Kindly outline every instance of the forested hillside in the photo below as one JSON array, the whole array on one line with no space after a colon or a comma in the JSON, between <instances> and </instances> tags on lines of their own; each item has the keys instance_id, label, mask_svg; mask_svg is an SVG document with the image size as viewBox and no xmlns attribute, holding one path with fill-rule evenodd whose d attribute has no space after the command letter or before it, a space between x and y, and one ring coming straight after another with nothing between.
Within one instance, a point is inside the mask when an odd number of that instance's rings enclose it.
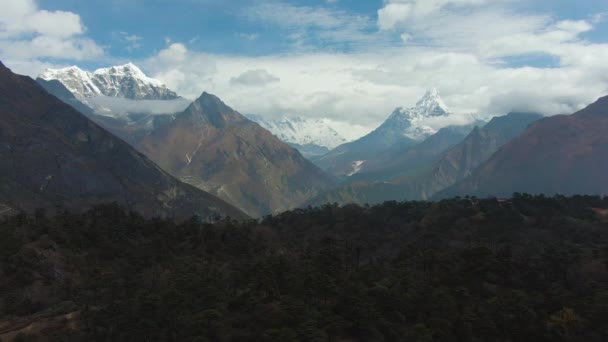
<instances>
[{"instance_id":1,"label":"forested hillside","mask_svg":"<svg viewBox=\"0 0 608 342\"><path fill-rule=\"evenodd\" d=\"M456 199L437 202L389 202L375 207L331 206L298 210L245 223L226 221L205 224L192 220L178 224L159 219L148 220L113 205L100 206L82 215L38 212L35 216L17 215L0 222L0 341L294 341L608 341L608 216L608 198L591 197L551 198L516 195L511 201Z\"/></svg>"}]
</instances>

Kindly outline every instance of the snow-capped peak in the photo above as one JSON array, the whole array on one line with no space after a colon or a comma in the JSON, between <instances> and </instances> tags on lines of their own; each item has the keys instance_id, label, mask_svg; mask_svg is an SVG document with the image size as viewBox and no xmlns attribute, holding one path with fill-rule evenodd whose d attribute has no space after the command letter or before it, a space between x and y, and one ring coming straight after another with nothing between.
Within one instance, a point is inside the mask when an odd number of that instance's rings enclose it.
<instances>
[{"instance_id":1,"label":"snow-capped peak","mask_svg":"<svg viewBox=\"0 0 608 342\"><path fill-rule=\"evenodd\" d=\"M430 88L425 94L416 104L416 108L422 109L431 116L442 116L451 112L441 98L437 89L435 88Z\"/></svg>"},{"instance_id":2,"label":"snow-capped peak","mask_svg":"<svg viewBox=\"0 0 608 342\"><path fill-rule=\"evenodd\" d=\"M107 68L101 68L94 71L93 74L98 75L108 75L116 77L131 77L142 81L146 83L160 87L165 85L161 81L147 76L143 73L141 69L134 64L130 62L123 65L118 66L114 66Z\"/></svg>"},{"instance_id":3,"label":"snow-capped peak","mask_svg":"<svg viewBox=\"0 0 608 342\"><path fill-rule=\"evenodd\" d=\"M256 122L279 138L281 140L287 143L302 145L316 145L332 149L348 141L331 127L329 120L323 119L313 119L303 118L298 116L294 117L284 117L278 120L265 119L264 117L257 115L248 115L249 120Z\"/></svg>"},{"instance_id":4,"label":"snow-capped peak","mask_svg":"<svg viewBox=\"0 0 608 342\"><path fill-rule=\"evenodd\" d=\"M382 131L400 132L402 135L415 140L422 140L435 133L435 130L424 124L425 120L433 117L448 116L451 112L441 98L436 88L431 88L425 94L417 103L415 107L409 108L398 107L391 115L379 128Z\"/></svg>"},{"instance_id":5,"label":"snow-capped peak","mask_svg":"<svg viewBox=\"0 0 608 342\"><path fill-rule=\"evenodd\" d=\"M97 69L93 72L85 71L76 66L59 69L46 69L39 77L45 80L58 80L79 99L85 103L87 99L101 96L118 97L136 100L166 100L178 98L177 94L170 90L159 80L148 77L137 66L132 63L126 63L128 64Z\"/></svg>"}]
</instances>

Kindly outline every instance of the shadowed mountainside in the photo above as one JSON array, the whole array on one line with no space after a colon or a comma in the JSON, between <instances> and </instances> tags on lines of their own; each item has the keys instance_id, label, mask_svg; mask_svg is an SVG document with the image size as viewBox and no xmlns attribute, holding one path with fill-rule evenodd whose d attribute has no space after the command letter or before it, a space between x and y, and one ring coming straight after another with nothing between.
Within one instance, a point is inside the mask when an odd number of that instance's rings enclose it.
<instances>
[{"instance_id":1,"label":"shadowed mountainside","mask_svg":"<svg viewBox=\"0 0 608 342\"><path fill-rule=\"evenodd\" d=\"M49 94L31 78L14 74L0 63L0 203L10 208L31 211L39 207L52 208L58 205L77 211L87 209L92 205L99 203L115 202L147 216L157 215L179 218L186 218L196 214L206 219L223 214L238 218L246 218L242 212L221 200L175 179L126 143L110 134L70 106Z\"/></svg>"},{"instance_id":2,"label":"shadowed mountainside","mask_svg":"<svg viewBox=\"0 0 608 342\"><path fill-rule=\"evenodd\" d=\"M546 118L534 124L521 135L503 147L469 177L453 187L441 193L439 197L455 195L508 196L515 192L524 192L538 194L608 194L608 111L608 97L603 97L586 108L572 115L562 115Z\"/></svg>"}]
</instances>

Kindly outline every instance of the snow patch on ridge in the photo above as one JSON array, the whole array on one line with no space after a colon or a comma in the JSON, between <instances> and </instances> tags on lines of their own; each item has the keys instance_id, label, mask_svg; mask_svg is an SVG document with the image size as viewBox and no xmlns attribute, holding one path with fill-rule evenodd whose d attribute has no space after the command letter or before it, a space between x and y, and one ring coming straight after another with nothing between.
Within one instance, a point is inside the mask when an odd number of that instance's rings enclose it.
<instances>
[{"instance_id":1,"label":"snow patch on ridge","mask_svg":"<svg viewBox=\"0 0 608 342\"><path fill-rule=\"evenodd\" d=\"M356 161L352 163L352 167L353 169L349 174L348 172L347 176L350 177L360 172L363 166L366 161L364 160L362 161Z\"/></svg>"},{"instance_id":2,"label":"snow patch on ridge","mask_svg":"<svg viewBox=\"0 0 608 342\"><path fill-rule=\"evenodd\" d=\"M332 149L348 141L331 127L328 119L308 119L300 117L284 118L280 120L270 120L258 115L248 115L249 119L257 123L272 133L284 142L294 144L303 145L315 145L325 147Z\"/></svg>"}]
</instances>

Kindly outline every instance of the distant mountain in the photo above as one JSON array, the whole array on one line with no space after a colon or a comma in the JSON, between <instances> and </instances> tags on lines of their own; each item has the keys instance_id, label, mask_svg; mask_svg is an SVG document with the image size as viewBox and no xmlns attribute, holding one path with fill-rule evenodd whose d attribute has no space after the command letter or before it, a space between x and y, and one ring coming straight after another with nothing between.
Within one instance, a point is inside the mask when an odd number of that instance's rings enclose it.
<instances>
[{"instance_id":1,"label":"distant mountain","mask_svg":"<svg viewBox=\"0 0 608 342\"><path fill-rule=\"evenodd\" d=\"M41 86L50 94L58 98L75 109L89 117L95 115L94 109L90 107L81 101L77 99L75 95L67 89L63 83L58 80L54 79L49 80L45 80L39 77L35 81Z\"/></svg>"},{"instance_id":2,"label":"distant mountain","mask_svg":"<svg viewBox=\"0 0 608 342\"><path fill-rule=\"evenodd\" d=\"M388 159L384 160L388 163L387 168L351 177L351 182L317 197L308 204L318 205L335 202L344 204L346 203L373 204L391 200L427 200L437 193L451 186L468 176L480 165L487 160L502 146L526 130L529 125L543 117L539 114L529 113L511 113L504 116L494 118L482 128L476 127L471 130L471 126L455 127L446 127L420 144L407 149L399 155L393 156L393 163ZM463 140L461 133L471 131ZM460 134L461 143L453 143ZM401 169L401 174L396 173ZM390 174L394 177L389 179Z\"/></svg>"},{"instance_id":3,"label":"distant mountain","mask_svg":"<svg viewBox=\"0 0 608 342\"><path fill-rule=\"evenodd\" d=\"M408 177L426 171L437 159L447 149L459 143L477 126L473 124L460 126L449 126L443 128L420 143L416 145L404 148L391 149L361 164L359 170L350 177L353 180L389 181L397 177ZM482 121L478 121L477 124L482 123Z\"/></svg>"},{"instance_id":4,"label":"distant mountain","mask_svg":"<svg viewBox=\"0 0 608 342\"><path fill-rule=\"evenodd\" d=\"M437 132L424 123L425 119L436 117L444 117L449 116L451 112L441 98L437 89L432 88L417 102L415 107L406 109L402 107L397 108L389 118L378 128L377 132L392 135L403 135L415 141L421 141Z\"/></svg>"},{"instance_id":5,"label":"distant mountain","mask_svg":"<svg viewBox=\"0 0 608 342\"><path fill-rule=\"evenodd\" d=\"M157 129L144 138L138 148L168 171L189 183L214 194L241 208L250 215L257 216L277 212L296 207L312 197L333 186L333 180L301 155L298 151L290 147L262 127L230 108L214 95L204 93L201 97L192 103L184 112L177 114L172 122Z\"/></svg>"},{"instance_id":6,"label":"distant mountain","mask_svg":"<svg viewBox=\"0 0 608 342\"><path fill-rule=\"evenodd\" d=\"M249 119L259 124L283 141L298 149L301 153L308 157L310 156L321 155L338 146L348 141L331 127L327 120L323 119L308 119L300 117L289 118L285 118L278 120L267 119L259 115L246 115Z\"/></svg>"},{"instance_id":7,"label":"distant mountain","mask_svg":"<svg viewBox=\"0 0 608 342\"><path fill-rule=\"evenodd\" d=\"M152 162L127 144L109 133L72 108L48 93L32 79L14 74L0 63L0 210L6 213L7 209L32 211L37 208L53 209L58 205L73 210L84 210L97 203L115 202L147 216L164 216L182 218L198 215L204 219L219 215L227 215L237 218L246 218L242 212L221 200L189 185L180 182L162 170Z\"/></svg>"},{"instance_id":8,"label":"distant mountain","mask_svg":"<svg viewBox=\"0 0 608 342\"><path fill-rule=\"evenodd\" d=\"M148 100L124 98L131 95L127 92L105 92L109 94L114 94L112 98L104 94L88 93L89 97L83 98L79 92L72 93L65 85L74 82L75 77L68 80L68 76L78 75L82 76L92 74L84 72L75 72L76 67L57 70L49 70L43 75L47 78L54 77L60 78L47 80L39 77L35 80L51 94L55 96L85 115L104 128L134 146L138 144L144 136L160 126L173 120L175 109L183 110L187 106L179 103L188 103L188 101L178 97L169 96L164 100L162 96L152 103ZM133 71L128 74L139 76L137 78L129 76L124 77L121 83L140 83L150 79L139 71ZM110 98L116 101L116 106L126 108L115 111L111 108L104 107L100 103L106 104ZM161 114L145 112L150 109L157 110L164 105L167 107L167 114ZM149 91L145 97L154 98L159 91ZM133 65L129 64L127 69L140 70ZM161 82L152 79L150 87ZM119 69L122 67L114 67L99 70ZM93 79L87 76L87 80ZM123 99L127 103L122 103ZM103 98L107 100L99 100Z\"/></svg>"},{"instance_id":9,"label":"distant mountain","mask_svg":"<svg viewBox=\"0 0 608 342\"><path fill-rule=\"evenodd\" d=\"M344 144L336 148L324 156L313 158L313 161L323 169L337 176L349 176L357 173L360 166L371 158L376 157L392 148L402 149L417 144L437 132L427 125L425 119L450 116L451 112L444 103L436 89L431 89L418 101L415 107L407 109L400 107L395 110L386 121L375 130L367 135L355 141Z\"/></svg>"},{"instance_id":10,"label":"distant mountain","mask_svg":"<svg viewBox=\"0 0 608 342\"><path fill-rule=\"evenodd\" d=\"M317 145L312 143L303 145L298 144L294 143L288 143L288 145L296 149L305 157L309 159L323 155L328 153L332 150L326 147Z\"/></svg>"},{"instance_id":11,"label":"distant mountain","mask_svg":"<svg viewBox=\"0 0 608 342\"><path fill-rule=\"evenodd\" d=\"M421 199L428 199L436 193L449 187L469 176L476 169L504 145L525 131L529 125L541 119L542 115L534 113L511 113L504 116L494 118L482 128L476 127L461 143L447 151L420 183Z\"/></svg>"},{"instance_id":12,"label":"distant mountain","mask_svg":"<svg viewBox=\"0 0 608 342\"><path fill-rule=\"evenodd\" d=\"M87 99L103 96L117 97L135 100L166 100L177 99L179 96L174 92L168 89L161 81L148 77L134 64L128 63L129 64L98 69L93 72L84 71L76 66L60 69L48 69L38 77L47 81L54 80L58 80L77 98L87 104Z\"/></svg>"},{"instance_id":13,"label":"distant mountain","mask_svg":"<svg viewBox=\"0 0 608 342\"><path fill-rule=\"evenodd\" d=\"M520 192L551 195L556 194L570 195L575 194L593 194L608 195L608 133L608 97L604 97L586 108L572 115L562 115L546 118L535 123L522 134L504 146L470 176L461 182L441 193L438 197L457 195L468 195L509 197L515 192Z\"/></svg>"}]
</instances>

